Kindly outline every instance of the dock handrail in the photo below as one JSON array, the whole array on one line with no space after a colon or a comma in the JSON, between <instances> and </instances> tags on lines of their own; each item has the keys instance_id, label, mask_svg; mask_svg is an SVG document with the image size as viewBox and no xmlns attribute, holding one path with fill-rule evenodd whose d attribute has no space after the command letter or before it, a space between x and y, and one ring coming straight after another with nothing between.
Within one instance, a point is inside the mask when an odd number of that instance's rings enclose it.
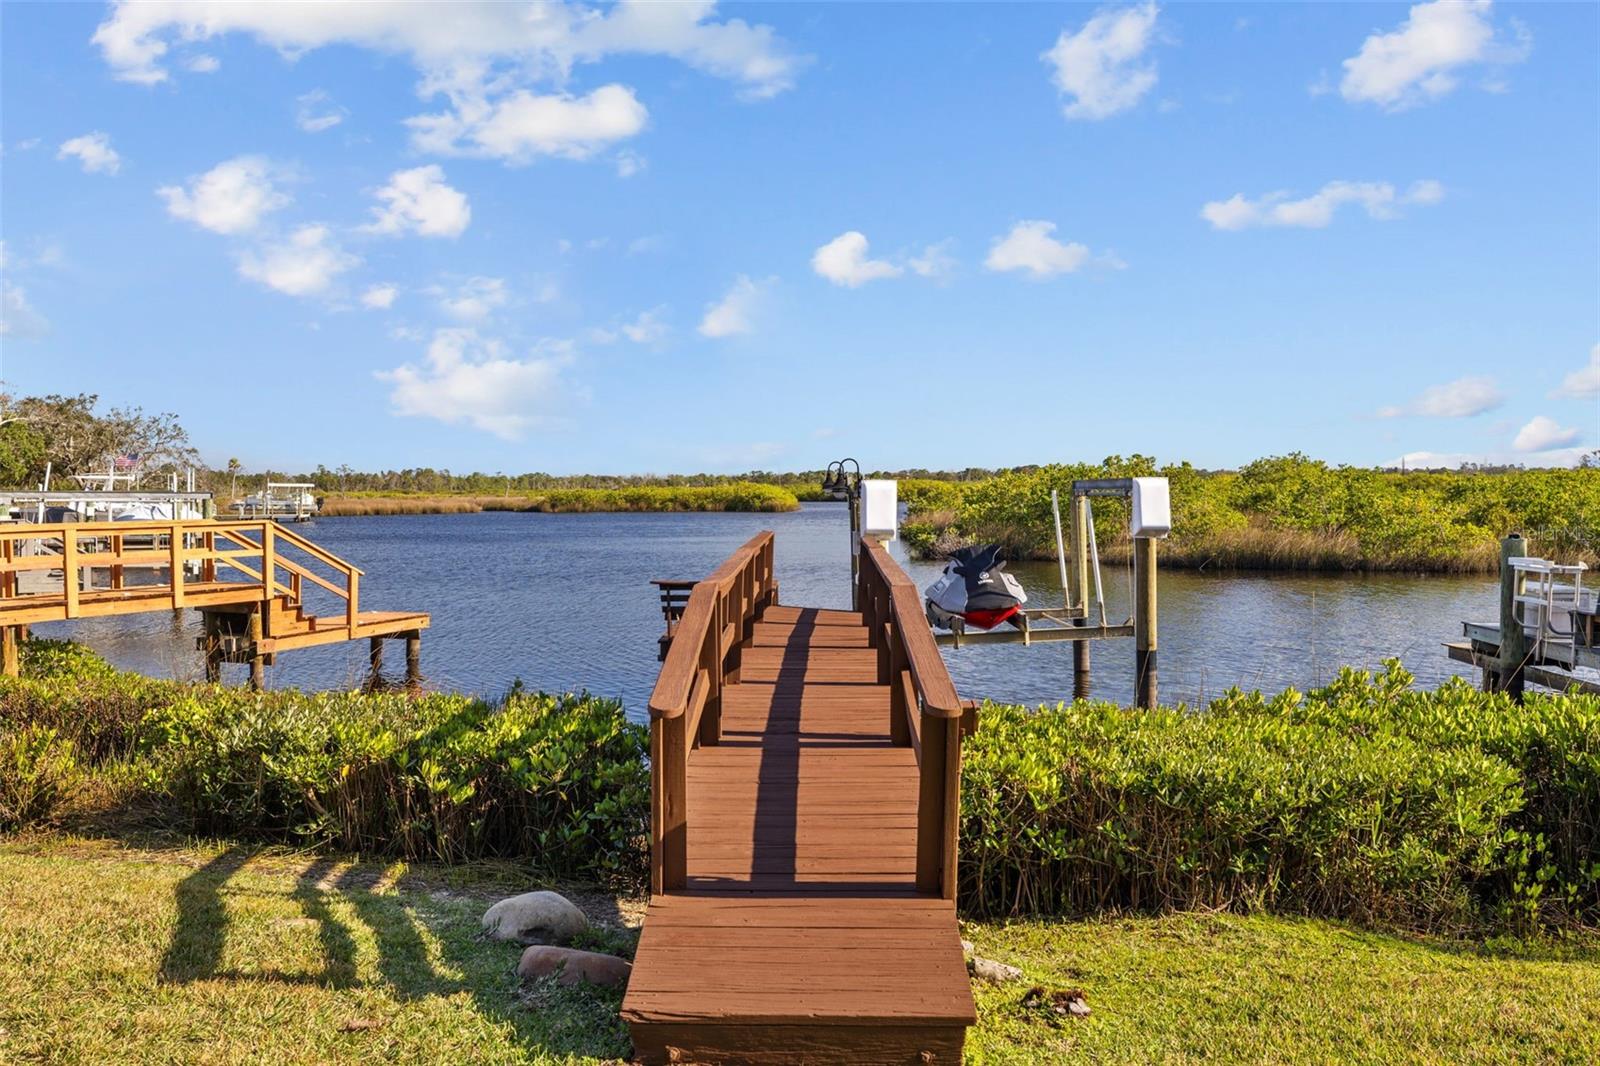
<instances>
[{"instance_id":1,"label":"dock handrail","mask_svg":"<svg viewBox=\"0 0 1600 1066\"><path fill-rule=\"evenodd\" d=\"M773 533L765 530L744 544L706 578L694 584L649 701L651 724L651 892L656 895L685 886L687 874L687 761L690 748L717 743L721 735L721 692L726 681L738 678L740 645L750 636L760 611L777 600L777 584L774 578Z\"/></svg>"},{"instance_id":2,"label":"dock handrail","mask_svg":"<svg viewBox=\"0 0 1600 1066\"><path fill-rule=\"evenodd\" d=\"M916 881L919 891L954 900L956 888L962 718L967 709L958 696L928 624L918 588L877 539L869 535L861 538L860 605L872 645L878 652L878 681L890 685L890 735L895 744L911 744L919 766Z\"/></svg>"},{"instance_id":3,"label":"dock handrail","mask_svg":"<svg viewBox=\"0 0 1600 1066\"><path fill-rule=\"evenodd\" d=\"M346 625L353 640L357 627L360 569L267 518L236 520L174 520L0 525L0 624L20 624L77 618L89 613L106 613L84 602L102 591L162 599L174 610L188 605L185 574L189 563L200 562L200 582L216 583L219 564L249 579L241 584L258 586L264 603L284 594L292 606L301 605L305 580L344 600ZM62 572L60 592L30 593L21 590L21 573L35 570ZM139 585L124 584L124 572L128 567L168 567L168 582ZM286 544L335 572L332 580L280 553ZM107 569L108 586L103 591L83 586L81 571L86 567Z\"/></svg>"}]
</instances>

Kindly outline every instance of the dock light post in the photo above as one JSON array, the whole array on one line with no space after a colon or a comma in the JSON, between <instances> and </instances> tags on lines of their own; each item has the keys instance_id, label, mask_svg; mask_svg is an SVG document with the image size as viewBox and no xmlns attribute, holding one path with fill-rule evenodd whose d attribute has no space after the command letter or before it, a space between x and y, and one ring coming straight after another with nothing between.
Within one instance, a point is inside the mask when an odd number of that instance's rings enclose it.
<instances>
[{"instance_id":1,"label":"dock light post","mask_svg":"<svg viewBox=\"0 0 1600 1066\"><path fill-rule=\"evenodd\" d=\"M854 458L846 458L829 463L821 487L832 499L848 501L850 520L851 552L851 610L859 610L860 495L861 473L859 464ZM850 464L854 472L846 470L845 464Z\"/></svg>"}]
</instances>

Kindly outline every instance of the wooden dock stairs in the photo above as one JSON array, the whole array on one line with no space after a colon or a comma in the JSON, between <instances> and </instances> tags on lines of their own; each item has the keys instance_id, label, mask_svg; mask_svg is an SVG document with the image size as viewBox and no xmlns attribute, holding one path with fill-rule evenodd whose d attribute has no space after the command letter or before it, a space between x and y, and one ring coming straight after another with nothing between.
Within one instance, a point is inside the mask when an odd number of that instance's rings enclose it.
<instances>
[{"instance_id":1,"label":"wooden dock stairs","mask_svg":"<svg viewBox=\"0 0 1600 1066\"><path fill-rule=\"evenodd\" d=\"M695 587L675 629L650 705L652 758L651 898L622 1012L643 1063L960 1063L966 1028L976 1019L954 908L962 710L926 622L917 590L876 540L863 539L859 612L780 606L773 571L774 535L763 532Z\"/></svg>"},{"instance_id":2,"label":"wooden dock stairs","mask_svg":"<svg viewBox=\"0 0 1600 1066\"><path fill-rule=\"evenodd\" d=\"M18 641L28 626L43 622L195 608L203 614L203 635L199 640L209 679L217 678L221 662L249 663L251 684L261 686L263 669L282 651L367 638L374 674L381 665L382 640L405 639L408 683L418 683L420 633L431 621L425 612L368 612L360 609L360 569L270 519L255 519L33 524L0 525L0 671L16 674ZM313 595L328 610L313 614Z\"/></svg>"}]
</instances>

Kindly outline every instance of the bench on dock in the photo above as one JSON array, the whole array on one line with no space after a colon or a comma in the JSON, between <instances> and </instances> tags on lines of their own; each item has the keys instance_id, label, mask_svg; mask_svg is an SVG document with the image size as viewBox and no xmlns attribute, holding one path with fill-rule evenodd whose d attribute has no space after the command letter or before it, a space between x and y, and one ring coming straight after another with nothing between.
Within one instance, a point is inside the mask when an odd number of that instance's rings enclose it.
<instances>
[{"instance_id":1,"label":"bench on dock","mask_svg":"<svg viewBox=\"0 0 1600 1066\"><path fill-rule=\"evenodd\" d=\"M697 582L692 580L670 579L655 579L649 582L659 590L661 608L665 624L665 631L658 641L658 660L664 662L678 623L686 609L691 592Z\"/></svg>"},{"instance_id":2,"label":"bench on dock","mask_svg":"<svg viewBox=\"0 0 1600 1066\"><path fill-rule=\"evenodd\" d=\"M964 712L928 627L917 588L874 539L863 538L859 612L779 605L773 571L774 537L763 532L692 588L650 702L652 778L650 902L622 1012L642 1062L741 1062L958 1063L974 1009L954 908L960 748Z\"/></svg>"}]
</instances>

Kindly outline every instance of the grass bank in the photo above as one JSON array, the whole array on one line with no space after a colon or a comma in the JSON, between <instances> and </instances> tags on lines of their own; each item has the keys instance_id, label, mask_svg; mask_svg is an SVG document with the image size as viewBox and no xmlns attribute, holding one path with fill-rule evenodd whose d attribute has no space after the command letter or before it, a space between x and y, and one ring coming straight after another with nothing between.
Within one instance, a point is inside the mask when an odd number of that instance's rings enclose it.
<instances>
[{"instance_id":1,"label":"grass bank","mask_svg":"<svg viewBox=\"0 0 1600 1066\"><path fill-rule=\"evenodd\" d=\"M328 517L415 514L451 514L496 511L547 513L658 512L780 512L798 509L799 501L794 493L777 486L753 483L734 483L708 486L644 486L621 488L570 488L515 495L456 495L367 493L331 494L324 498L320 514Z\"/></svg>"},{"instance_id":2,"label":"grass bank","mask_svg":"<svg viewBox=\"0 0 1600 1066\"><path fill-rule=\"evenodd\" d=\"M624 1059L629 1045L616 1014L620 995L595 989L519 988L512 971L519 949L478 939L478 918L492 898L544 885L507 865L436 866L368 863L214 844L124 843L47 834L0 844L0 1035L9 1062L178 1062L596 1064ZM968 1037L968 1061L977 1064L1089 1062L1330 1063L1581 1063L1600 1057L1600 941L1591 936L1483 942L1388 934L1311 919L1186 915L965 924L979 954L1022 967L1025 982L976 989L980 1019ZM640 901L558 882L600 926L593 946L630 953ZM1025 991L1035 983L1050 989L1082 989L1093 1013L1087 1019L1060 1018L1023 1006Z\"/></svg>"},{"instance_id":3,"label":"grass bank","mask_svg":"<svg viewBox=\"0 0 1600 1066\"><path fill-rule=\"evenodd\" d=\"M1600 469L1400 473L1328 464L1295 454L1258 460L1236 471L1204 472L1186 463L1161 466L1147 456L1110 457L1101 463L1035 467L971 481L906 480L900 491L910 510L903 532L913 553L936 557L965 543L997 542L1015 559L1054 559L1051 489L1069 499L1072 480L1095 477L1166 476L1172 489L1173 533L1161 546L1162 565L1220 569L1492 572L1498 564L1498 538L1514 530L1530 538L1534 552L1600 565ZM1125 559L1127 508L1120 500L1095 500L1095 530L1103 557Z\"/></svg>"}]
</instances>

